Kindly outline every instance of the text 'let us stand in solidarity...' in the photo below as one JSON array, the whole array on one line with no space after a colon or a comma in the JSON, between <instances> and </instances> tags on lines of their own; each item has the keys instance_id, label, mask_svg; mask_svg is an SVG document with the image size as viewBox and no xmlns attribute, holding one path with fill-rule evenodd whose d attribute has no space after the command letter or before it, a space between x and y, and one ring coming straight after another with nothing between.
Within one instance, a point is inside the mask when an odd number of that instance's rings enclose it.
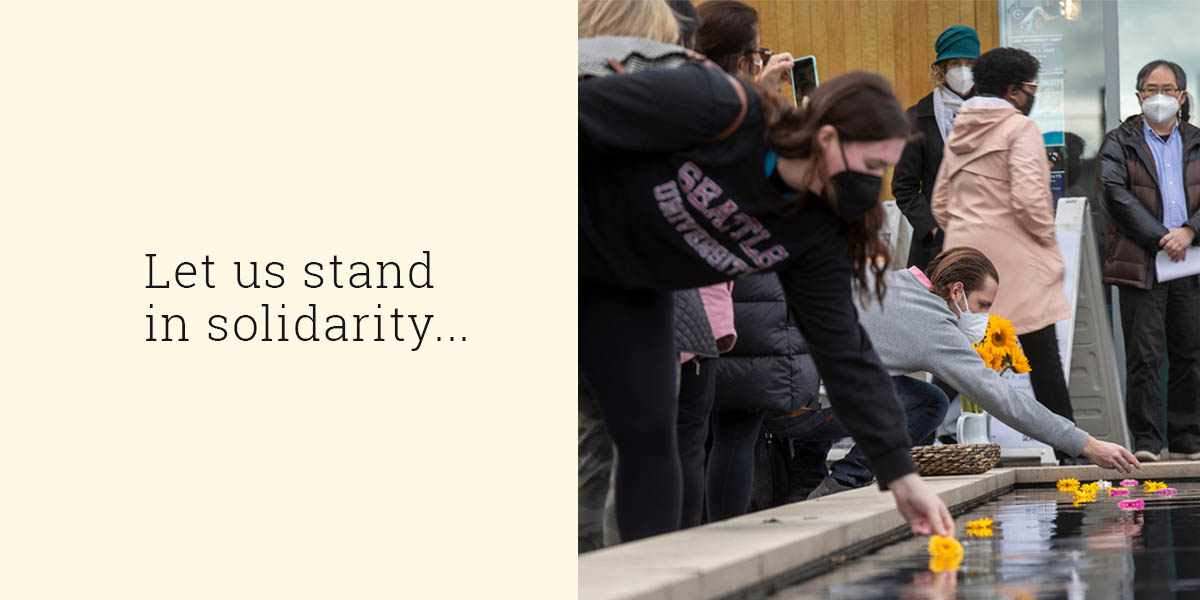
<instances>
[{"instance_id":1,"label":"text 'let us stand in solidarity...'","mask_svg":"<svg viewBox=\"0 0 1200 600\"><path fill-rule=\"evenodd\" d=\"M254 309L238 315L212 314L206 318L206 339L210 341L313 342L409 342L413 351L420 350L427 340L466 342L466 335L429 337L434 314L404 314L397 308L385 309L380 302L373 311L345 314L322 311L316 302L307 302L289 311L287 303L259 303ZM430 252L424 250L422 259L403 266L395 261L343 262L335 255L327 262L311 261L304 265L303 285L308 289L331 288L344 289L433 289ZM214 276L216 263L207 255L198 263L179 260L170 276L156 275L155 253L147 253L148 281L146 288L155 290L204 288L215 289ZM286 267L282 262L232 261L235 280L239 289L281 288L287 285ZM146 314L149 342L190 342L187 318L180 314L152 314Z\"/></svg>"}]
</instances>

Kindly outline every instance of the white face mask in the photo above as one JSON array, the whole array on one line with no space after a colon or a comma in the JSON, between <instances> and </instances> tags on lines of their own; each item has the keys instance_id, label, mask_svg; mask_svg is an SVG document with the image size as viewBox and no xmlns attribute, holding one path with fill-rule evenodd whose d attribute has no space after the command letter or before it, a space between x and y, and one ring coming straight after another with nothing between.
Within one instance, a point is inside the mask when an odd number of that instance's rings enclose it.
<instances>
[{"instance_id":1,"label":"white face mask","mask_svg":"<svg viewBox=\"0 0 1200 600\"><path fill-rule=\"evenodd\" d=\"M1142 103L1142 112L1151 123L1163 123L1168 121L1178 113L1180 108L1179 102L1176 98L1162 94L1157 94L1145 99Z\"/></svg>"},{"instance_id":2,"label":"white face mask","mask_svg":"<svg viewBox=\"0 0 1200 600\"><path fill-rule=\"evenodd\" d=\"M961 66L948 70L945 77L948 87L962 97L973 88L973 75L971 67Z\"/></svg>"},{"instance_id":3,"label":"white face mask","mask_svg":"<svg viewBox=\"0 0 1200 600\"><path fill-rule=\"evenodd\" d=\"M959 328L972 344L976 343L982 340L987 332L988 318L988 313L972 313L966 300L966 295L964 290L962 305L955 303L960 312L958 323Z\"/></svg>"}]
</instances>

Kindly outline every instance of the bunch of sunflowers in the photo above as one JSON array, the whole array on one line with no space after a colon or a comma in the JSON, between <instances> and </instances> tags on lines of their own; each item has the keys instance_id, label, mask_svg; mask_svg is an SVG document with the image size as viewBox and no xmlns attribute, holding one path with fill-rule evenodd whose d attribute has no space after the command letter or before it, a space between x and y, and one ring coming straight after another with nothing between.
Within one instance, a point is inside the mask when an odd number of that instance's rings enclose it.
<instances>
[{"instance_id":1,"label":"bunch of sunflowers","mask_svg":"<svg viewBox=\"0 0 1200 600\"><path fill-rule=\"evenodd\" d=\"M1028 360L1018 344L1014 326L1008 319L994 314L989 316L987 329L984 338L972 346L989 367L1001 374L1010 369L1018 373L1028 373L1031 369ZM977 405L963 397L963 412L982 413L982 409Z\"/></svg>"}]
</instances>

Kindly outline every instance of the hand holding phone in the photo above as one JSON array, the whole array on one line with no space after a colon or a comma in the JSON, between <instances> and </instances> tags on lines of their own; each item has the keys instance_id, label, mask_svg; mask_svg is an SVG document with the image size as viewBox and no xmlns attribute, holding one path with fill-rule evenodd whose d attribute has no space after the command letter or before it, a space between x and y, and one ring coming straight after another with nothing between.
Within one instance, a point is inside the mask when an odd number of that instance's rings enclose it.
<instances>
[{"instance_id":1,"label":"hand holding phone","mask_svg":"<svg viewBox=\"0 0 1200 600\"><path fill-rule=\"evenodd\" d=\"M815 56L809 55L794 60L790 71L794 100L798 106L801 98L806 97L819 85Z\"/></svg>"},{"instance_id":2,"label":"hand holding phone","mask_svg":"<svg viewBox=\"0 0 1200 600\"><path fill-rule=\"evenodd\" d=\"M773 55L757 77L758 80L772 85L781 86L789 82L789 72L793 59L790 53L784 53Z\"/></svg>"}]
</instances>

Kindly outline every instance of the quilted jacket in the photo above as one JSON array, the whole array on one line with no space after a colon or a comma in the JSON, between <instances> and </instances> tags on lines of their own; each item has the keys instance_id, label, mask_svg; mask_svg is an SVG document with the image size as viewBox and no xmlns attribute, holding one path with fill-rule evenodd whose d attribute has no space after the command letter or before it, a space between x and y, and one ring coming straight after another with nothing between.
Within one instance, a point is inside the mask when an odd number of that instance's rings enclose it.
<instances>
[{"instance_id":1,"label":"quilted jacket","mask_svg":"<svg viewBox=\"0 0 1200 600\"><path fill-rule=\"evenodd\" d=\"M717 361L717 383L715 407L722 410L773 410L791 412L801 408L817 408L819 377L804 340L794 322L789 316L781 284L775 273L760 273L738 279L733 291L735 327L738 335L736 346Z\"/></svg>"}]
</instances>

